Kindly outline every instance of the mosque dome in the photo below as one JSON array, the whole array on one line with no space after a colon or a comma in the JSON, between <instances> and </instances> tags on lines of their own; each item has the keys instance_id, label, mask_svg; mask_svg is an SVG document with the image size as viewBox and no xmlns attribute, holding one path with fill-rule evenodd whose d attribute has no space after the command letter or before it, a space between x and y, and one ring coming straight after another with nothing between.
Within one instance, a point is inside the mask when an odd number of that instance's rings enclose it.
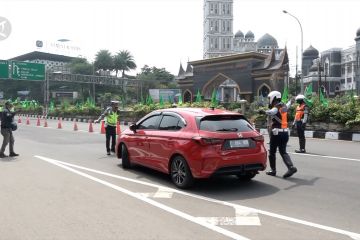
<instances>
[{"instance_id":1,"label":"mosque dome","mask_svg":"<svg viewBox=\"0 0 360 240\"><path fill-rule=\"evenodd\" d=\"M244 38L244 35L242 31L240 30L238 31L237 32L235 35L236 38Z\"/></svg>"},{"instance_id":2,"label":"mosque dome","mask_svg":"<svg viewBox=\"0 0 360 240\"><path fill-rule=\"evenodd\" d=\"M255 37L253 32L249 30L245 35L245 38L250 38L254 39Z\"/></svg>"},{"instance_id":3,"label":"mosque dome","mask_svg":"<svg viewBox=\"0 0 360 240\"><path fill-rule=\"evenodd\" d=\"M278 48L278 44L276 39L272 36L269 34L267 33L261 37L258 41L257 44L259 49L260 48L264 48L269 46L270 47Z\"/></svg>"},{"instance_id":4,"label":"mosque dome","mask_svg":"<svg viewBox=\"0 0 360 240\"><path fill-rule=\"evenodd\" d=\"M315 64L313 64L309 70L311 72L317 72L318 70L318 66Z\"/></svg>"},{"instance_id":5,"label":"mosque dome","mask_svg":"<svg viewBox=\"0 0 360 240\"><path fill-rule=\"evenodd\" d=\"M306 49L303 53L303 56L309 56L316 57L320 54L319 53L317 49L315 49L311 44L310 47Z\"/></svg>"}]
</instances>

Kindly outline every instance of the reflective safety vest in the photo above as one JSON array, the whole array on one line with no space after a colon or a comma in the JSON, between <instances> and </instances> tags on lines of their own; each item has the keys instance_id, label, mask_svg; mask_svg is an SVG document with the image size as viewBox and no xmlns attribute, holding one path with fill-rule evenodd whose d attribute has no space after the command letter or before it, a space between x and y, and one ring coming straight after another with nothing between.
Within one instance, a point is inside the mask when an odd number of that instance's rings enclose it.
<instances>
[{"instance_id":1,"label":"reflective safety vest","mask_svg":"<svg viewBox=\"0 0 360 240\"><path fill-rule=\"evenodd\" d=\"M301 121L303 119L305 110L305 104L301 104L296 108L295 121Z\"/></svg>"},{"instance_id":2,"label":"reflective safety vest","mask_svg":"<svg viewBox=\"0 0 360 240\"><path fill-rule=\"evenodd\" d=\"M111 111L110 112L106 117L106 124L110 126L116 126L117 124L118 119L119 115L117 112Z\"/></svg>"},{"instance_id":3,"label":"reflective safety vest","mask_svg":"<svg viewBox=\"0 0 360 240\"><path fill-rule=\"evenodd\" d=\"M276 115L272 116L272 129L277 128L282 129L286 129L288 127L287 116L287 107L285 107L281 106L276 108L278 108L278 113Z\"/></svg>"}]
</instances>

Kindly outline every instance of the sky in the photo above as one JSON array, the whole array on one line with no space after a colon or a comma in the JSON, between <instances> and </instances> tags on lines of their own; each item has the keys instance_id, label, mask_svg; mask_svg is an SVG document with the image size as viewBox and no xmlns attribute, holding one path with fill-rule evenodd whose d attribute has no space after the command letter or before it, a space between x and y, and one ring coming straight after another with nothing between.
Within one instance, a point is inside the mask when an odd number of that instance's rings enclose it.
<instances>
[{"instance_id":1,"label":"sky","mask_svg":"<svg viewBox=\"0 0 360 240\"><path fill-rule=\"evenodd\" d=\"M144 65L153 66L165 69L177 76L181 62L186 69L186 62L203 59L203 0L64 0L60 1L50 0L27 1L15 0L0 0L0 17L5 17L11 24L12 31L8 38L0 41L0 59L7 59L36 50L35 41L41 40L47 43L55 42L59 39L69 39L68 45L80 47L80 51L75 51L71 54L85 56L90 62L94 60L95 53L102 49L107 49L114 54L122 50L128 50L133 56L138 67L132 74L138 73ZM320 51L336 47L345 49L355 44L354 38L357 30L360 26L360 0L234 0L233 23L234 34L240 29L244 34L250 29L255 35L255 40L268 33L277 39L280 48L287 46L291 69L291 75L295 75L296 55L297 47L299 56L301 51L301 41L300 26L294 18L281 11L286 10L299 19L303 29L303 49L309 48L310 44ZM63 52L44 47L45 51L61 54Z\"/></svg>"}]
</instances>

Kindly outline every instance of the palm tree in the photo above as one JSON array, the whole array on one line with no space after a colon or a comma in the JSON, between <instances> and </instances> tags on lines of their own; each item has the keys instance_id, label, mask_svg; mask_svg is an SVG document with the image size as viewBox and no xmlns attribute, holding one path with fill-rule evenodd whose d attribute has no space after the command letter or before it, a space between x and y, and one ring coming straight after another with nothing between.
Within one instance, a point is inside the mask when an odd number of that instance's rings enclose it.
<instances>
[{"instance_id":1,"label":"palm tree","mask_svg":"<svg viewBox=\"0 0 360 240\"><path fill-rule=\"evenodd\" d=\"M113 61L114 63L114 68L116 72L116 76L118 75L118 71L122 71L122 77L126 76L125 75L125 71L130 71L128 70L136 69L137 66L136 65L133 57L129 51L125 50L118 52L114 57Z\"/></svg>"},{"instance_id":2,"label":"palm tree","mask_svg":"<svg viewBox=\"0 0 360 240\"><path fill-rule=\"evenodd\" d=\"M104 71L108 70L112 71L114 68L114 64L113 59L110 52L107 50L100 50L96 55L95 59L94 66L96 70L104 70Z\"/></svg>"}]
</instances>

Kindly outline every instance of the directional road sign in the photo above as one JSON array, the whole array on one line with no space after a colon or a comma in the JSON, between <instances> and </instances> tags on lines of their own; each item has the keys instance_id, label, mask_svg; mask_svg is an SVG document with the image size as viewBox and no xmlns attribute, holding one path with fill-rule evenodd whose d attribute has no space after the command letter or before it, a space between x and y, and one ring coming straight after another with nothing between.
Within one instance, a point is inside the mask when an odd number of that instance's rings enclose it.
<instances>
[{"instance_id":1,"label":"directional road sign","mask_svg":"<svg viewBox=\"0 0 360 240\"><path fill-rule=\"evenodd\" d=\"M5 60L0 60L0 79L5 79L9 78L9 62Z\"/></svg>"},{"instance_id":2,"label":"directional road sign","mask_svg":"<svg viewBox=\"0 0 360 240\"><path fill-rule=\"evenodd\" d=\"M12 79L17 80L30 80L41 81L45 80L45 65L43 64L34 63L26 62L12 61Z\"/></svg>"}]
</instances>

